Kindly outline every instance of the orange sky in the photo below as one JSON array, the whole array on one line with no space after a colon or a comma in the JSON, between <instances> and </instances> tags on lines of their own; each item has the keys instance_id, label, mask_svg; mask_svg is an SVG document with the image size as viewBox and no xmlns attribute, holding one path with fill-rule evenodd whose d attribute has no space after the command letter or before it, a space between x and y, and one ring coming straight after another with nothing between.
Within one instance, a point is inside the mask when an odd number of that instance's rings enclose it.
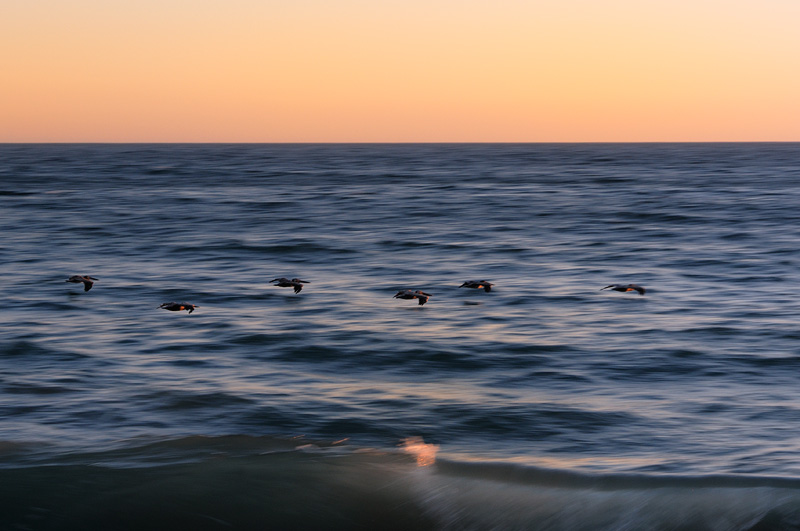
<instances>
[{"instance_id":1,"label":"orange sky","mask_svg":"<svg viewBox=\"0 0 800 531\"><path fill-rule=\"evenodd\" d=\"M0 142L392 142L800 141L800 0L438 0L136 0L2 0L0 8Z\"/></svg>"}]
</instances>

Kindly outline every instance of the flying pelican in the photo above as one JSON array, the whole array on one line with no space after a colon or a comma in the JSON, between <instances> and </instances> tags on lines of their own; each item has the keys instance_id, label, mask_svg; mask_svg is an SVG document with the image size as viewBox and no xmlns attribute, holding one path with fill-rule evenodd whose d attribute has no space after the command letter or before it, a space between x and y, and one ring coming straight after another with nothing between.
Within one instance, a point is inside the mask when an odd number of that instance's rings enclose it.
<instances>
[{"instance_id":1,"label":"flying pelican","mask_svg":"<svg viewBox=\"0 0 800 531\"><path fill-rule=\"evenodd\" d=\"M283 287L294 287L294 293L299 293L302 289L304 283L310 283L310 282L294 278L290 280L286 278L281 277L281 278L271 280L270 282L277 282L274 286Z\"/></svg>"},{"instance_id":2,"label":"flying pelican","mask_svg":"<svg viewBox=\"0 0 800 531\"><path fill-rule=\"evenodd\" d=\"M198 306L184 302L178 303L174 302L162 303L158 308L162 308L171 311L178 311L187 310L190 315Z\"/></svg>"},{"instance_id":3,"label":"flying pelican","mask_svg":"<svg viewBox=\"0 0 800 531\"><path fill-rule=\"evenodd\" d=\"M401 290L396 293L393 298L408 299L419 299L419 305L424 305L432 295L419 290L413 291L415 290L406 289L408 290Z\"/></svg>"},{"instance_id":4,"label":"flying pelican","mask_svg":"<svg viewBox=\"0 0 800 531\"><path fill-rule=\"evenodd\" d=\"M98 279L87 275L83 276L79 275L73 275L66 280L66 282L73 283L84 283L84 291L88 291L92 288L93 282L98 280Z\"/></svg>"},{"instance_id":5,"label":"flying pelican","mask_svg":"<svg viewBox=\"0 0 800 531\"><path fill-rule=\"evenodd\" d=\"M459 288L464 287L476 289L483 288L487 293L491 291L493 284L485 280L480 280L476 281L467 281L462 284Z\"/></svg>"},{"instance_id":6,"label":"flying pelican","mask_svg":"<svg viewBox=\"0 0 800 531\"><path fill-rule=\"evenodd\" d=\"M624 292L637 291L640 295L644 295L646 291L645 288L634 284L620 285L622 284L613 284L600 289L602 290L610 288L615 291Z\"/></svg>"}]
</instances>

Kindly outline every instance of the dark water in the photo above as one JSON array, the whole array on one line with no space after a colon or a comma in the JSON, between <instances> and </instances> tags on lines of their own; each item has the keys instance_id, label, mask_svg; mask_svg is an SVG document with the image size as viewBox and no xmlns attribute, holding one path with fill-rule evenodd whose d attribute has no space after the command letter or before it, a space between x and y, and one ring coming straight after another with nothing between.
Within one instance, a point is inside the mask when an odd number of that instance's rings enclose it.
<instances>
[{"instance_id":1,"label":"dark water","mask_svg":"<svg viewBox=\"0 0 800 531\"><path fill-rule=\"evenodd\" d=\"M0 529L799 529L800 518L800 144L727 144L527 145L0 145L0 256L6 276L0 318ZM311 281L299 295L268 282L279 276ZM406 287L433 294L427 305L391 297ZM610 283L645 285L646 295L599 290ZM156 309L169 300L199 305L193 314ZM75 273L99 278L90 292L64 280ZM473 278L494 282L492 293L458 287Z\"/></svg>"}]
</instances>

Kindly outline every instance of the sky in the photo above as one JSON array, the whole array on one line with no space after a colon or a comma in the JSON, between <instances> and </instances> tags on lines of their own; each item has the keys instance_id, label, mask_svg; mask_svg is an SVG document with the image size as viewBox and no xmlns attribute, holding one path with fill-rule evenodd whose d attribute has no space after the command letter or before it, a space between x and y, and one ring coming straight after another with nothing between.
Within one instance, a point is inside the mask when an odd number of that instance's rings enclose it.
<instances>
[{"instance_id":1,"label":"sky","mask_svg":"<svg viewBox=\"0 0 800 531\"><path fill-rule=\"evenodd\" d=\"M647 142L670 141L800 141L800 0L163 0L0 0L0 142Z\"/></svg>"}]
</instances>

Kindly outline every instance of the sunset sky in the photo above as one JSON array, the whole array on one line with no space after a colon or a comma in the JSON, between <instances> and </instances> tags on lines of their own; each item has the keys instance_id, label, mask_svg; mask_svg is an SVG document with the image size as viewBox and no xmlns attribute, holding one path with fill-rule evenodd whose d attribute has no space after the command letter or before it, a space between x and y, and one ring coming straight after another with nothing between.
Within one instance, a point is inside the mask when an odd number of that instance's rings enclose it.
<instances>
[{"instance_id":1,"label":"sunset sky","mask_svg":"<svg viewBox=\"0 0 800 531\"><path fill-rule=\"evenodd\" d=\"M800 141L800 0L363 0L1 0L0 13L0 142L508 142L667 141Z\"/></svg>"}]
</instances>

